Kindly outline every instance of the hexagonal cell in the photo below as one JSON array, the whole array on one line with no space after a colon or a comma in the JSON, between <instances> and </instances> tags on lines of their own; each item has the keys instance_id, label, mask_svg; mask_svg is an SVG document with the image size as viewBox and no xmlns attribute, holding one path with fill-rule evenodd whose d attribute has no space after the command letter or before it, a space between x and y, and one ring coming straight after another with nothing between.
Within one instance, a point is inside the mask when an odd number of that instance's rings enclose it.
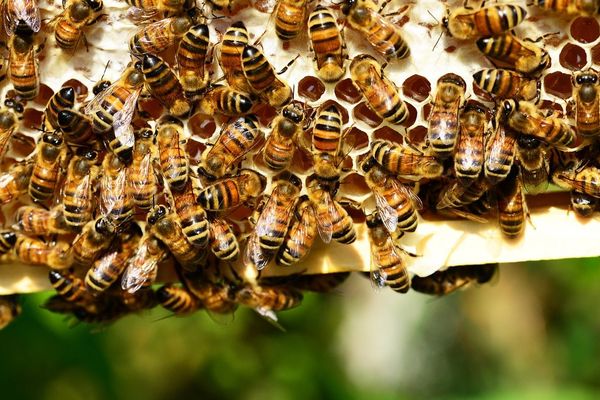
<instances>
[{"instance_id":1,"label":"hexagonal cell","mask_svg":"<svg viewBox=\"0 0 600 400\"><path fill-rule=\"evenodd\" d=\"M155 120L159 118L163 114L164 108L161 102L154 98L143 99L139 100L138 104L140 109L144 112L148 114L148 119L152 119Z\"/></svg>"},{"instance_id":2,"label":"hexagonal cell","mask_svg":"<svg viewBox=\"0 0 600 400\"><path fill-rule=\"evenodd\" d=\"M405 104L406 104L408 111L408 116L405 120L401 125L407 128L411 126L415 123L417 116L417 111L415 107L410 103L406 102Z\"/></svg>"},{"instance_id":3,"label":"hexagonal cell","mask_svg":"<svg viewBox=\"0 0 600 400\"><path fill-rule=\"evenodd\" d=\"M197 113L191 117L188 121L188 128L191 134L200 138L207 139L211 137L214 133L216 128L216 123L212 117L204 114Z\"/></svg>"},{"instance_id":4,"label":"hexagonal cell","mask_svg":"<svg viewBox=\"0 0 600 400\"><path fill-rule=\"evenodd\" d=\"M428 128L424 126L416 126L415 128L408 130L408 141L412 144L416 146L423 145L425 142L427 136Z\"/></svg>"},{"instance_id":5,"label":"hexagonal cell","mask_svg":"<svg viewBox=\"0 0 600 400\"><path fill-rule=\"evenodd\" d=\"M365 223L366 219L366 215L365 215L363 210L359 207L354 207L346 203L343 203L342 206L348 213L349 215L352 219L355 224L360 224Z\"/></svg>"},{"instance_id":6,"label":"hexagonal cell","mask_svg":"<svg viewBox=\"0 0 600 400\"><path fill-rule=\"evenodd\" d=\"M569 98L572 94L572 90L571 75L561 72L557 71L549 74L545 76L544 81L544 90L548 93L563 99Z\"/></svg>"},{"instance_id":7,"label":"hexagonal cell","mask_svg":"<svg viewBox=\"0 0 600 400\"><path fill-rule=\"evenodd\" d=\"M363 122L371 127L376 127L380 125L383 120L373 111L369 108L365 102L362 102L355 106L353 110L353 115L355 119Z\"/></svg>"},{"instance_id":8,"label":"hexagonal cell","mask_svg":"<svg viewBox=\"0 0 600 400\"><path fill-rule=\"evenodd\" d=\"M389 127L386 126L379 128L373 132L373 139L376 140L378 139L385 140L401 144L404 142L403 136L397 131Z\"/></svg>"},{"instance_id":9,"label":"hexagonal cell","mask_svg":"<svg viewBox=\"0 0 600 400\"><path fill-rule=\"evenodd\" d=\"M591 43L600 37L600 26L594 17L578 17L571 23L570 30L571 36L577 41L581 43Z\"/></svg>"},{"instance_id":10,"label":"hexagonal cell","mask_svg":"<svg viewBox=\"0 0 600 400\"><path fill-rule=\"evenodd\" d=\"M343 124L347 124L349 120L349 117L348 112L346 107L341 105L337 101L330 99L328 99L323 103L319 106L319 110L327 107L332 104L335 104L342 115L342 120Z\"/></svg>"},{"instance_id":11,"label":"hexagonal cell","mask_svg":"<svg viewBox=\"0 0 600 400\"><path fill-rule=\"evenodd\" d=\"M312 169L314 164L312 156L308 152L300 150L296 150L293 157L289 168L291 172L298 174L306 174Z\"/></svg>"},{"instance_id":12,"label":"hexagonal cell","mask_svg":"<svg viewBox=\"0 0 600 400\"><path fill-rule=\"evenodd\" d=\"M321 80L313 76L307 76L298 81L298 92L300 96L306 98L311 101L315 101L319 100L325 91L325 86Z\"/></svg>"},{"instance_id":13,"label":"hexagonal cell","mask_svg":"<svg viewBox=\"0 0 600 400\"><path fill-rule=\"evenodd\" d=\"M54 93L53 89L46 85L42 83L40 85L39 92L38 96L34 99L34 103L45 106L53 95L54 95Z\"/></svg>"},{"instance_id":14,"label":"hexagonal cell","mask_svg":"<svg viewBox=\"0 0 600 400\"><path fill-rule=\"evenodd\" d=\"M23 115L23 120L22 122L25 127L29 129L35 130L40 128L42 123L43 116L43 112L32 108L25 108Z\"/></svg>"},{"instance_id":15,"label":"hexagonal cell","mask_svg":"<svg viewBox=\"0 0 600 400\"><path fill-rule=\"evenodd\" d=\"M368 147L369 143L369 139L367 134L363 131L355 127L353 127L346 133L346 137L352 138L354 142L354 146L353 150L359 150Z\"/></svg>"},{"instance_id":16,"label":"hexagonal cell","mask_svg":"<svg viewBox=\"0 0 600 400\"><path fill-rule=\"evenodd\" d=\"M36 145L34 139L19 132L15 132L11 137L11 149L13 154L18 157L26 157L34 151Z\"/></svg>"},{"instance_id":17,"label":"hexagonal cell","mask_svg":"<svg viewBox=\"0 0 600 400\"><path fill-rule=\"evenodd\" d=\"M70 79L63 83L62 87L66 87L69 86L74 88L76 96L76 100L80 102L85 101L87 98L88 94L88 90L87 86L78 80L76 79Z\"/></svg>"},{"instance_id":18,"label":"hexagonal cell","mask_svg":"<svg viewBox=\"0 0 600 400\"><path fill-rule=\"evenodd\" d=\"M431 103L428 103L424 105L422 109L422 117L425 121L426 120L428 119L431 112L432 107Z\"/></svg>"},{"instance_id":19,"label":"hexagonal cell","mask_svg":"<svg viewBox=\"0 0 600 400\"><path fill-rule=\"evenodd\" d=\"M277 110L273 107L268 104L264 103L260 103L254 108L253 112L258 118L261 125L265 126L269 126L271 122L277 114Z\"/></svg>"},{"instance_id":20,"label":"hexagonal cell","mask_svg":"<svg viewBox=\"0 0 600 400\"><path fill-rule=\"evenodd\" d=\"M355 86L350 78L347 78L340 81L336 84L334 92L337 98L341 100L352 104L356 104L362 99L362 95L359 90Z\"/></svg>"},{"instance_id":21,"label":"hexagonal cell","mask_svg":"<svg viewBox=\"0 0 600 400\"><path fill-rule=\"evenodd\" d=\"M568 43L561 50L559 58L560 64L564 67L573 71L577 70L581 70L587 63L587 55L584 49L574 44Z\"/></svg>"},{"instance_id":22,"label":"hexagonal cell","mask_svg":"<svg viewBox=\"0 0 600 400\"><path fill-rule=\"evenodd\" d=\"M416 74L411 76L405 80L402 86L402 91L404 95L419 102L421 102L427 99L431 91L431 83L424 77L420 75Z\"/></svg>"},{"instance_id":23,"label":"hexagonal cell","mask_svg":"<svg viewBox=\"0 0 600 400\"><path fill-rule=\"evenodd\" d=\"M190 159L191 160L197 163L200 161L202 153L205 150L206 146L202 143L196 140L192 139L191 139L187 141L186 146L186 151Z\"/></svg>"}]
</instances>

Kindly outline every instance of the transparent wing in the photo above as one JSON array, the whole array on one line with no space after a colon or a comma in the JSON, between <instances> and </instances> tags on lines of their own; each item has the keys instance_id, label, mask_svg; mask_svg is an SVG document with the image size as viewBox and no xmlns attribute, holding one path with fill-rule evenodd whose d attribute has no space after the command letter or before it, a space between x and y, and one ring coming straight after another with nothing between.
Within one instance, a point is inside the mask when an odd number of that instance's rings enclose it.
<instances>
[{"instance_id":1,"label":"transparent wing","mask_svg":"<svg viewBox=\"0 0 600 400\"><path fill-rule=\"evenodd\" d=\"M390 205L382 194L379 193L378 188L374 192L374 196L378 212L382 221L388 232L395 232L397 228L398 222L398 215L397 210Z\"/></svg>"},{"instance_id":2,"label":"transparent wing","mask_svg":"<svg viewBox=\"0 0 600 400\"><path fill-rule=\"evenodd\" d=\"M87 103L83 110L86 115L91 115L103 109L102 104L106 98L108 96L112 94L120 83L119 81L116 81L107 88L94 97L89 103Z\"/></svg>"},{"instance_id":3,"label":"transparent wing","mask_svg":"<svg viewBox=\"0 0 600 400\"><path fill-rule=\"evenodd\" d=\"M333 230L333 226L334 216L338 216L338 212L334 202L329 193L323 190L321 198L322 206L327 211L324 213L318 213L317 224L318 231L321 238L324 243L330 243L332 238ZM316 206L318 211L319 206Z\"/></svg>"},{"instance_id":4,"label":"transparent wing","mask_svg":"<svg viewBox=\"0 0 600 400\"><path fill-rule=\"evenodd\" d=\"M422 201L416 193L412 189L407 186L402 184L394 179L392 179L391 182L392 185L403 194L410 200L414 208L418 210L423 210L423 205Z\"/></svg>"},{"instance_id":5,"label":"transparent wing","mask_svg":"<svg viewBox=\"0 0 600 400\"><path fill-rule=\"evenodd\" d=\"M136 34L138 41L144 48L151 49L158 53L168 48L175 43L176 35L170 35L166 34L171 30L171 25L175 18L166 18L147 25L138 31Z\"/></svg>"},{"instance_id":6,"label":"transparent wing","mask_svg":"<svg viewBox=\"0 0 600 400\"><path fill-rule=\"evenodd\" d=\"M126 196L127 182L127 173L126 169L122 169L115 177L104 175L100 182L100 189L101 199L100 204L102 215L109 218L111 213L119 202L120 203L124 196Z\"/></svg>"},{"instance_id":7,"label":"transparent wing","mask_svg":"<svg viewBox=\"0 0 600 400\"><path fill-rule=\"evenodd\" d=\"M258 308L254 308L254 310L258 315L269 323L276 328L284 332L286 331L284 327L278 322L278 318L275 312L272 310L265 307L256 307Z\"/></svg>"},{"instance_id":8,"label":"transparent wing","mask_svg":"<svg viewBox=\"0 0 600 400\"><path fill-rule=\"evenodd\" d=\"M151 21L151 20L159 18L159 10L155 7L141 8L133 6L128 9L126 14L127 18L131 20L136 25L147 22Z\"/></svg>"},{"instance_id":9,"label":"transparent wing","mask_svg":"<svg viewBox=\"0 0 600 400\"><path fill-rule=\"evenodd\" d=\"M258 240L258 235L254 231L248 238L244 255L244 264L254 266L256 269L261 270L265 268L269 261L269 258L263 253Z\"/></svg>"},{"instance_id":10,"label":"transparent wing","mask_svg":"<svg viewBox=\"0 0 600 400\"><path fill-rule=\"evenodd\" d=\"M131 123L134 113L136 109L137 101L141 92L141 88L139 88L130 95L125 102L122 109L116 113L113 118L113 126L115 138L119 140L123 144L129 147L133 147L135 139Z\"/></svg>"},{"instance_id":11,"label":"transparent wing","mask_svg":"<svg viewBox=\"0 0 600 400\"><path fill-rule=\"evenodd\" d=\"M15 177L9 173L5 173L5 174L0 175L0 188L4 188L5 187L15 180Z\"/></svg>"},{"instance_id":12,"label":"transparent wing","mask_svg":"<svg viewBox=\"0 0 600 400\"><path fill-rule=\"evenodd\" d=\"M134 256L130 260L121 282L122 289L127 291L130 293L134 293L142 287L147 281L154 281L157 274L158 258L149 254L147 243L143 242L139 247Z\"/></svg>"},{"instance_id":13,"label":"transparent wing","mask_svg":"<svg viewBox=\"0 0 600 400\"><path fill-rule=\"evenodd\" d=\"M15 32L18 24L20 20L30 27L33 32L39 32L41 25L41 19L38 5L36 0L5 0L5 9L3 10L4 18L4 24L5 30L8 36L12 36Z\"/></svg>"},{"instance_id":14,"label":"transparent wing","mask_svg":"<svg viewBox=\"0 0 600 400\"><path fill-rule=\"evenodd\" d=\"M387 275L381 268L381 263L379 255L379 248L375 243L371 243L370 249L371 253L370 266L370 279L373 286L377 290L381 289L385 287L385 283L387 279Z\"/></svg>"},{"instance_id":15,"label":"transparent wing","mask_svg":"<svg viewBox=\"0 0 600 400\"><path fill-rule=\"evenodd\" d=\"M139 164L135 166L137 175L141 177L146 177L144 181L140 180L130 180L131 185L133 189L134 193L139 194L144 190L151 179L153 173L152 166L152 155L153 154L149 153L144 156Z\"/></svg>"}]
</instances>

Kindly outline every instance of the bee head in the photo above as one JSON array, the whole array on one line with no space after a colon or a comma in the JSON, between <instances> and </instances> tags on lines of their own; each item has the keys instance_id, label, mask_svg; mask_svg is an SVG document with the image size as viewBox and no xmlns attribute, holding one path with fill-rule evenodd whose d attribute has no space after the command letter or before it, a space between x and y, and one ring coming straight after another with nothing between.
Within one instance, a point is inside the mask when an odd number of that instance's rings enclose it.
<instances>
[{"instance_id":1,"label":"bee head","mask_svg":"<svg viewBox=\"0 0 600 400\"><path fill-rule=\"evenodd\" d=\"M367 228L371 229L376 228L382 225L382 222L380 217L377 211L374 212L366 216L366 222Z\"/></svg>"},{"instance_id":2,"label":"bee head","mask_svg":"<svg viewBox=\"0 0 600 400\"><path fill-rule=\"evenodd\" d=\"M9 244L11 247L15 245L16 243L17 237L14 231L2 231L0 234L2 238L2 240Z\"/></svg>"},{"instance_id":3,"label":"bee head","mask_svg":"<svg viewBox=\"0 0 600 400\"><path fill-rule=\"evenodd\" d=\"M56 134L52 133L45 133L43 136L43 142L50 145L57 147L61 145L63 141L62 137Z\"/></svg>"},{"instance_id":4,"label":"bee head","mask_svg":"<svg viewBox=\"0 0 600 400\"><path fill-rule=\"evenodd\" d=\"M111 235L115 232L114 226L105 218L103 217L99 217L95 222L94 227L97 232L101 234L106 236Z\"/></svg>"},{"instance_id":5,"label":"bee head","mask_svg":"<svg viewBox=\"0 0 600 400\"><path fill-rule=\"evenodd\" d=\"M147 223L150 225L154 225L155 224L166 216L168 211L167 210L166 206L162 205L158 205L150 212L147 219Z\"/></svg>"}]
</instances>

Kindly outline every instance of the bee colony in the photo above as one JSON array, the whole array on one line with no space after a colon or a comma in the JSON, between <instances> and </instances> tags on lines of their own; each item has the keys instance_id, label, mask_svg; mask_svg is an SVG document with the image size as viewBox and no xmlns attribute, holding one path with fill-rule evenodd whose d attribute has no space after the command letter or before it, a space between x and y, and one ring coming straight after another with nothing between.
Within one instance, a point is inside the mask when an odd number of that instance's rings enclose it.
<instances>
[{"instance_id":1,"label":"bee colony","mask_svg":"<svg viewBox=\"0 0 600 400\"><path fill-rule=\"evenodd\" d=\"M600 32L596 1L543 1L482 4L433 1L377 3L371 0L333 2L214 0L197 3L193 0L66 0L63 5L33 0L2 0L2 41L6 44L0 64L0 148L4 154L0 179L2 214L0 282L1 316L18 314L13 294L53 288L57 293L44 307L86 322L108 322L159 304L178 315L205 309L213 313L231 313L240 305L252 308L267 318L276 319L275 313L300 304L303 290L325 292L342 283L352 271L370 272L373 284L402 293L412 289L431 294L444 294L472 282L485 283L495 273L497 262L592 256L600 254L595 245L583 239L599 224L593 217L600 193L596 138L600 131L600 84L594 66L600 59Z\"/></svg>"}]
</instances>

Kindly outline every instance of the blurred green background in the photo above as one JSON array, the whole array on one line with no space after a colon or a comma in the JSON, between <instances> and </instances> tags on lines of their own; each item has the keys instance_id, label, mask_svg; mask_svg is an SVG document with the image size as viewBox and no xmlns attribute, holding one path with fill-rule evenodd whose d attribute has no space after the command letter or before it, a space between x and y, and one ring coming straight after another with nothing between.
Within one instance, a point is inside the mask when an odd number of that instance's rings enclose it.
<instances>
[{"instance_id":1,"label":"blurred green background","mask_svg":"<svg viewBox=\"0 0 600 400\"><path fill-rule=\"evenodd\" d=\"M0 334L0 386L3 399L33 398L38 399L169 399L183 397L261 399L431 399L600 399L600 314L595 306L600 299L600 268L598 259L501 265L500 276L492 284L466 290L438 299L415 293L400 296L388 290L375 292L367 280L359 276L352 277L335 293L327 295L308 295L299 308L280 314L280 320L288 332L278 331L250 310L238 310L233 321L213 320L204 312L185 318L163 318L169 314L159 307L150 313L129 317L101 330L80 325L71 328L64 318L38 308L49 293L25 296L23 315Z\"/></svg>"}]
</instances>

